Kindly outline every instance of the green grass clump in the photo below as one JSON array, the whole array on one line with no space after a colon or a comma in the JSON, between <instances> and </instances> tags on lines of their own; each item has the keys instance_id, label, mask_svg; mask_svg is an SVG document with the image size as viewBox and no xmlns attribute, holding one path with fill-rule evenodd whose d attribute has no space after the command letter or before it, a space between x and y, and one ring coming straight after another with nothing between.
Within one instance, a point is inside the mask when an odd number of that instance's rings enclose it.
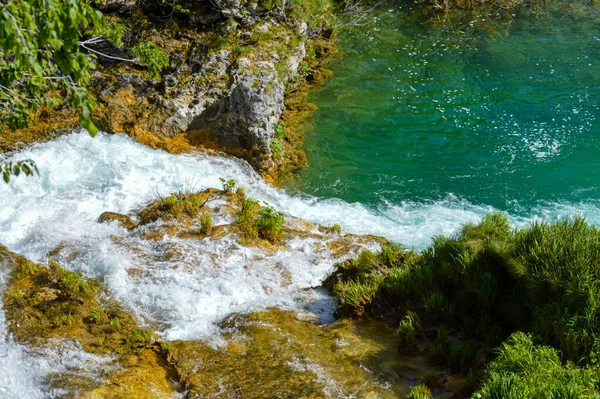
<instances>
[{"instance_id":1,"label":"green grass clump","mask_svg":"<svg viewBox=\"0 0 600 399\"><path fill-rule=\"evenodd\" d=\"M449 357L451 367L454 371L458 371L464 374L468 372L475 365L476 359L476 347L471 343L463 341L459 341L450 348Z\"/></svg>"},{"instance_id":2,"label":"green grass clump","mask_svg":"<svg viewBox=\"0 0 600 399\"><path fill-rule=\"evenodd\" d=\"M140 223L142 225L150 223L160 219L167 221L172 219L179 220L187 218L196 218L206 202L210 197L209 193L202 192L193 194L181 193L175 193L163 199L156 200L139 213Z\"/></svg>"},{"instance_id":3,"label":"green grass clump","mask_svg":"<svg viewBox=\"0 0 600 399\"><path fill-rule=\"evenodd\" d=\"M600 398L598 388L600 381L598 371L586 368L578 368L570 362L563 366L558 352L551 347L535 345L531 337L521 332L512 334L501 346L496 359L487 366L486 375L483 386L472 397L478 399L493 399L497 398L508 399L561 398L594 399Z\"/></svg>"},{"instance_id":4,"label":"green grass clump","mask_svg":"<svg viewBox=\"0 0 600 399\"><path fill-rule=\"evenodd\" d=\"M227 193L233 192L237 184L235 180L231 179L228 180L223 178L220 178L220 180L223 186L223 190Z\"/></svg>"},{"instance_id":5,"label":"green grass clump","mask_svg":"<svg viewBox=\"0 0 600 399\"><path fill-rule=\"evenodd\" d=\"M421 322L419 316L415 312L409 311L407 313L400 322L394 333L399 339L398 347L398 351L402 353L407 353L414 349L417 342L418 337L422 332Z\"/></svg>"},{"instance_id":6,"label":"green grass clump","mask_svg":"<svg viewBox=\"0 0 600 399\"><path fill-rule=\"evenodd\" d=\"M432 399L432 395L430 389L425 385L422 384L412 388L409 393L406 397L406 399Z\"/></svg>"},{"instance_id":7,"label":"green grass clump","mask_svg":"<svg viewBox=\"0 0 600 399\"><path fill-rule=\"evenodd\" d=\"M242 231L247 239L253 240L258 237L258 227L256 222L260 206L256 200L249 198L244 198L242 202L242 206L238 218L238 223L240 226Z\"/></svg>"},{"instance_id":8,"label":"green grass clump","mask_svg":"<svg viewBox=\"0 0 600 399\"><path fill-rule=\"evenodd\" d=\"M349 281L340 282L336 284L333 290L339 304L342 309L347 308L351 309L355 314L363 314L366 306L370 305L374 300L381 284L382 278L372 278L365 282L351 280Z\"/></svg>"},{"instance_id":9,"label":"green grass clump","mask_svg":"<svg viewBox=\"0 0 600 399\"><path fill-rule=\"evenodd\" d=\"M154 335L152 331L144 329L132 329L130 333L125 336L126 345L132 348L137 348L146 347L153 343L154 339L153 335Z\"/></svg>"},{"instance_id":10,"label":"green grass clump","mask_svg":"<svg viewBox=\"0 0 600 399\"><path fill-rule=\"evenodd\" d=\"M83 278L81 274L69 271L60 267L51 260L49 263L50 268L58 277L58 283L61 289L62 294L68 297L75 299L79 297L90 298L97 294L99 286L97 281Z\"/></svg>"},{"instance_id":11,"label":"green grass clump","mask_svg":"<svg viewBox=\"0 0 600 399\"><path fill-rule=\"evenodd\" d=\"M200 218L201 226L201 230L200 228L202 234L209 234L212 228L213 221L212 216L211 214L202 214Z\"/></svg>"}]
</instances>

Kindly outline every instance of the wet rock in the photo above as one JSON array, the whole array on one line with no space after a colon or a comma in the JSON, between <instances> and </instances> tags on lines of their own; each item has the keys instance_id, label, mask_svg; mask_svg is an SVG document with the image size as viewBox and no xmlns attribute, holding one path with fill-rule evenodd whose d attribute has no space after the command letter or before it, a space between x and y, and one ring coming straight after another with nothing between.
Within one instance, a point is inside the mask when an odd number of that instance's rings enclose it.
<instances>
[{"instance_id":1,"label":"wet rock","mask_svg":"<svg viewBox=\"0 0 600 399\"><path fill-rule=\"evenodd\" d=\"M63 371L49 373L46 383L53 389L83 398L172 398L176 392L172 381L173 371L167 363L159 344L155 343L152 331L139 327L133 318L115 301L109 299L109 294L97 280L84 278L81 274L69 271L51 261L48 265L36 264L0 246L0 265L10 271L10 277L3 293L2 299L8 327L15 341L33 348L39 354L47 354L57 359ZM75 353L81 358L91 359L97 363L79 370L66 367L60 358L66 344L71 357Z\"/></svg>"},{"instance_id":2,"label":"wet rock","mask_svg":"<svg viewBox=\"0 0 600 399\"><path fill-rule=\"evenodd\" d=\"M231 331L224 335L224 344L217 349L207 341L176 341L171 343L168 356L176 368L179 380L187 384L189 398L202 398L216 396L221 392L231 393L230 397L249 398L319 398L355 397L368 398L396 398L407 393L408 388L396 372L406 367L396 354L395 347L389 338L390 330L379 323L373 328L345 321L326 326L319 325L317 320L298 316L293 312L271 309L246 316L233 316L223 323L224 330Z\"/></svg>"},{"instance_id":3,"label":"wet rock","mask_svg":"<svg viewBox=\"0 0 600 399\"><path fill-rule=\"evenodd\" d=\"M113 212L105 212L100 215L98 222L101 223L109 223L115 221L117 221L120 225L122 227L129 230L134 229L139 224L129 217L129 216Z\"/></svg>"}]
</instances>

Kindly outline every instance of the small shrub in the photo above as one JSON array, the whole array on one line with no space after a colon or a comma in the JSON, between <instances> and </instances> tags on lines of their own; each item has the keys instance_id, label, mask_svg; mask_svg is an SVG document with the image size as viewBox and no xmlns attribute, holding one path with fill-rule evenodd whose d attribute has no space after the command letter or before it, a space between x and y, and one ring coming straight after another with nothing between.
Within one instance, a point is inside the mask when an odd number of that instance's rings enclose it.
<instances>
[{"instance_id":1,"label":"small shrub","mask_svg":"<svg viewBox=\"0 0 600 399\"><path fill-rule=\"evenodd\" d=\"M506 399L566 398L589 399L596 399L600 398L597 388L600 383L600 377L597 370L586 368L577 368L574 364L569 362L563 367L557 351L551 347L535 345L531 337L521 332L515 332L500 347L497 358L487 366L482 387L471 397L479 399L501 398Z\"/></svg>"},{"instance_id":2,"label":"small shrub","mask_svg":"<svg viewBox=\"0 0 600 399\"><path fill-rule=\"evenodd\" d=\"M258 218L256 224L258 228L259 235L263 238L272 241L278 240L281 236L284 219L283 213L276 211L272 206L264 206L258 212Z\"/></svg>"},{"instance_id":3,"label":"small shrub","mask_svg":"<svg viewBox=\"0 0 600 399\"><path fill-rule=\"evenodd\" d=\"M242 202L242 207L238 219L238 223L240 226L247 239L253 240L258 237L258 232L257 219L258 213L260 206L256 200L249 198L244 198Z\"/></svg>"}]
</instances>

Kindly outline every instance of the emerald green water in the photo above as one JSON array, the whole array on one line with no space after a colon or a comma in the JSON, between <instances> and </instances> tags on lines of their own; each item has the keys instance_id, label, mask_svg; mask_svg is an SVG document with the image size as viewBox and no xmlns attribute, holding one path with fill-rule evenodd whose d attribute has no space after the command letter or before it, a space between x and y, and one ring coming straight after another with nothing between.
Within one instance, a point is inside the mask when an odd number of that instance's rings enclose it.
<instances>
[{"instance_id":1,"label":"emerald green water","mask_svg":"<svg viewBox=\"0 0 600 399\"><path fill-rule=\"evenodd\" d=\"M315 91L311 99L319 108L307 126L305 148L310 165L292 185L299 190L324 198L336 198L365 205L403 223L402 218L420 211L431 213L432 207L441 207L450 212L469 210L479 214L492 208L506 211L518 218L555 215L579 212L599 221L597 204L600 197L600 32L597 5L570 6L544 15L517 18L509 27L498 25L495 30L479 20L460 29L425 26L407 17L408 13L396 4L380 8L374 22L366 27L342 29L338 43L346 55L331 67L336 75L326 86Z\"/></svg>"}]
</instances>

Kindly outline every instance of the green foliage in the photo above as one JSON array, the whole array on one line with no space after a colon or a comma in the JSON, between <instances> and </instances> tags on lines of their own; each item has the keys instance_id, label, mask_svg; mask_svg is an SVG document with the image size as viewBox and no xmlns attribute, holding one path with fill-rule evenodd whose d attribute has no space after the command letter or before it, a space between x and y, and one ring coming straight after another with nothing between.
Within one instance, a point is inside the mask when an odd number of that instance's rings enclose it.
<instances>
[{"instance_id":1,"label":"green foliage","mask_svg":"<svg viewBox=\"0 0 600 399\"><path fill-rule=\"evenodd\" d=\"M334 287L333 291L338 303L341 308L350 308L355 314L362 314L364 311L366 306L370 305L374 300L378 291L383 278L381 277L374 277L363 282L351 280L337 283Z\"/></svg>"},{"instance_id":2,"label":"green foliage","mask_svg":"<svg viewBox=\"0 0 600 399\"><path fill-rule=\"evenodd\" d=\"M282 155L284 150L283 146L283 142L282 140L277 138L273 138L270 142L270 148L273 154L276 158L280 158Z\"/></svg>"},{"instance_id":3,"label":"green foliage","mask_svg":"<svg viewBox=\"0 0 600 399\"><path fill-rule=\"evenodd\" d=\"M333 2L329 0L290 0L287 4L288 9L287 10L288 14L294 18L306 21L310 30L318 31L324 28L323 27L328 25L328 19L333 18Z\"/></svg>"},{"instance_id":4,"label":"green foliage","mask_svg":"<svg viewBox=\"0 0 600 399\"><path fill-rule=\"evenodd\" d=\"M258 212L258 218L256 224L258 228L259 235L263 238L271 241L275 241L281 237L284 220L284 216L283 213L277 211L272 207L265 204Z\"/></svg>"},{"instance_id":5,"label":"green foliage","mask_svg":"<svg viewBox=\"0 0 600 399\"><path fill-rule=\"evenodd\" d=\"M432 399L432 395L430 390L429 389L426 385L419 385L417 386L412 388L409 393L406 397L406 399Z\"/></svg>"},{"instance_id":6,"label":"green foliage","mask_svg":"<svg viewBox=\"0 0 600 399\"><path fill-rule=\"evenodd\" d=\"M409 311L400 322L394 333L399 339L399 343L398 348L399 352L406 353L410 352L416 345L418 336L422 333L422 328L419 316L415 312Z\"/></svg>"},{"instance_id":7,"label":"green foliage","mask_svg":"<svg viewBox=\"0 0 600 399\"><path fill-rule=\"evenodd\" d=\"M512 335L501 346L496 359L487 366L485 381L481 389L471 397L478 399L519 399L560 398L595 399L600 398L597 387L600 383L600 378L597 370L576 367L569 361L563 368L558 352L551 347L535 345L531 337L521 332L517 332Z\"/></svg>"},{"instance_id":8,"label":"green foliage","mask_svg":"<svg viewBox=\"0 0 600 399\"><path fill-rule=\"evenodd\" d=\"M436 330L436 338L434 342L430 348L429 355L430 360L437 363L443 364L447 358L449 354L449 348L448 337L449 333L448 329L443 325L439 325Z\"/></svg>"},{"instance_id":9,"label":"green foliage","mask_svg":"<svg viewBox=\"0 0 600 399\"><path fill-rule=\"evenodd\" d=\"M153 335L152 331L144 329L133 329L130 333L125 336L125 341L127 346L134 349L149 346L153 341Z\"/></svg>"},{"instance_id":10,"label":"green foliage","mask_svg":"<svg viewBox=\"0 0 600 399\"><path fill-rule=\"evenodd\" d=\"M232 192L236 186L236 181L232 179L227 180L223 178L220 178L220 180L223 186L223 190L224 190L229 193L230 192Z\"/></svg>"},{"instance_id":11,"label":"green foliage","mask_svg":"<svg viewBox=\"0 0 600 399\"><path fill-rule=\"evenodd\" d=\"M22 173L26 176L31 176L35 174L39 175L39 170L37 166L33 160L23 160L25 161L9 162L0 165L0 170L2 170L3 179L7 184L13 175L17 177Z\"/></svg>"},{"instance_id":12,"label":"green foliage","mask_svg":"<svg viewBox=\"0 0 600 399\"><path fill-rule=\"evenodd\" d=\"M120 47L122 44L122 39L125 33L126 33L126 29L124 25L119 23L113 22L107 22L107 23L97 26L94 32L94 35L101 36L106 39L113 43L115 46Z\"/></svg>"},{"instance_id":13,"label":"green foliage","mask_svg":"<svg viewBox=\"0 0 600 399\"><path fill-rule=\"evenodd\" d=\"M152 76L160 80L160 74L162 70L169 66L169 55L165 52L154 42L143 42L138 45L129 51L129 54L138 58L140 62L146 64L149 72Z\"/></svg>"},{"instance_id":14,"label":"green foliage","mask_svg":"<svg viewBox=\"0 0 600 399\"><path fill-rule=\"evenodd\" d=\"M286 138L286 131L287 123L283 121L279 121L275 127L275 133L274 137L279 140L282 141Z\"/></svg>"},{"instance_id":15,"label":"green foliage","mask_svg":"<svg viewBox=\"0 0 600 399\"><path fill-rule=\"evenodd\" d=\"M85 298L89 298L93 297L97 294L99 286L96 280L87 279L83 278L81 274L69 271L59 267L52 261L49 262L50 268L54 270L58 277L58 283L63 294L73 299L77 299L78 297Z\"/></svg>"},{"instance_id":16,"label":"green foliage","mask_svg":"<svg viewBox=\"0 0 600 399\"><path fill-rule=\"evenodd\" d=\"M183 14L189 14L190 10L182 6L180 2L177 0L161 0L161 3L170 7L175 11L177 11Z\"/></svg>"},{"instance_id":17,"label":"green foliage","mask_svg":"<svg viewBox=\"0 0 600 399\"><path fill-rule=\"evenodd\" d=\"M90 320L95 323L100 325L105 323L108 322L108 318L103 308L101 307L96 307L91 310L90 315Z\"/></svg>"},{"instance_id":18,"label":"green foliage","mask_svg":"<svg viewBox=\"0 0 600 399\"><path fill-rule=\"evenodd\" d=\"M450 364L453 370L458 371L465 373L469 371L475 364L476 358L476 349L474 345L468 342L463 341L459 341L450 348L449 356Z\"/></svg>"},{"instance_id":19,"label":"green foliage","mask_svg":"<svg viewBox=\"0 0 600 399\"><path fill-rule=\"evenodd\" d=\"M204 214L200 216L201 228L201 233L204 234L209 234L211 230L213 221L212 216L211 214Z\"/></svg>"},{"instance_id":20,"label":"green foliage","mask_svg":"<svg viewBox=\"0 0 600 399\"><path fill-rule=\"evenodd\" d=\"M252 240L256 239L258 235L257 217L260 206L257 201L250 198L244 198L242 202L242 207L240 213L238 217L238 223L240 226L247 239Z\"/></svg>"},{"instance_id":21,"label":"green foliage","mask_svg":"<svg viewBox=\"0 0 600 399\"><path fill-rule=\"evenodd\" d=\"M80 110L81 125L93 136L97 133L97 129L90 119L90 112L95 106L94 98L86 91L86 86L90 83L91 73L95 66L92 56L81 53L79 40L87 29L102 25L102 14L80 0L11 0L4 4L0 3L0 120L12 129L22 128L30 122L33 116L41 107L63 104Z\"/></svg>"},{"instance_id":22,"label":"green foliage","mask_svg":"<svg viewBox=\"0 0 600 399\"><path fill-rule=\"evenodd\" d=\"M260 237L271 242L276 242L282 237L283 229L284 217L283 213L277 211L266 203L261 207L256 200L249 198L243 198L242 203L242 207L238 217L238 223L247 240L254 240Z\"/></svg>"}]
</instances>

